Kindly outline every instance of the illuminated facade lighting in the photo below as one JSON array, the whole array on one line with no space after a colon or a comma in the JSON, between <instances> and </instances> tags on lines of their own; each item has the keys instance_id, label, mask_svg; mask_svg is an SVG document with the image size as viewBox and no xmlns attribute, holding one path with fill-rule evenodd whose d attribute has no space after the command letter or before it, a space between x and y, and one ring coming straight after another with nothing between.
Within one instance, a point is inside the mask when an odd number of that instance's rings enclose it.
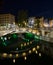
<instances>
[{"instance_id":1,"label":"illuminated facade lighting","mask_svg":"<svg viewBox=\"0 0 53 65\"><path fill-rule=\"evenodd\" d=\"M30 44L32 44L32 41L30 41Z\"/></svg>"},{"instance_id":2,"label":"illuminated facade lighting","mask_svg":"<svg viewBox=\"0 0 53 65\"><path fill-rule=\"evenodd\" d=\"M44 23L44 27L49 27L49 24L48 23Z\"/></svg>"},{"instance_id":3,"label":"illuminated facade lighting","mask_svg":"<svg viewBox=\"0 0 53 65\"><path fill-rule=\"evenodd\" d=\"M23 47L23 44L21 44L21 47Z\"/></svg>"},{"instance_id":4,"label":"illuminated facade lighting","mask_svg":"<svg viewBox=\"0 0 53 65\"><path fill-rule=\"evenodd\" d=\"M13 63L15 63L15 59L13 59Z\"/></svg>"},{"instance_id":5,"label":"illuminated facade lighting","mask_svg":"<svg viewBox=\"0 0 53 65\"><path fill-rule=\"evenodd\" d=\"M7 40L6 36L4 39L5 40Z\"/></svg>"},{"instance_id":6,"label":"illuminated facade lighting","mask_svg":"<svg viewBox=\"0 0 53 65\"><path fill-rule=\"evenodd\" d=\"M37 49L39 49L41 47L37 45Z\"/></svg>"},{"instance_id":7,"label":"illuminated facade lighting","mask_svg":"<svg viewBox=\"0 0 53 65\"><path fill-rule=\"evenodd\" d=\"M12 28L11 26L13 23L14 21L15 23L15 16L9 13L10 14L0 14L0 25L3 25L1 29L0 27L0 29L4 30ZM11 25L10 26L10 24L11 24Z\"/></svg>"},{"instance_id":8,"label":"illuminated facade lighting","mask_svg":"<svg viewBox=\"0 0 53 65\"><path fill-rule=\"evenodd\" d=\"M33 51L29 50L29 54L30 53Z\"/></svg>"},{"instance_id":9,"label":"illuminated facade lighting","mask_svg":"<svg viewBox=\"0 0 53 65\"><path fill-rule=\"evenodd\" d=\"M34 51L37 49L35 48L31 49Z\"/></svg>"},{"instance_id":10,"label":"illuminated facade lighting","mask_svg":"<svg viewBox=\"0 0 53 65\"><path fill-rule=\"evenodd\" d=\"M24 59L25 60L28 58L25 56Z\"/></svg>"},{"instance_id":11,"label":"illuminated facade lighting","mask_svg":"<svg viewBox=\"0 0 53 65\"><path fill-rule=\"evenodd\" d=\"M35 30L33 30L32 33L34 34L38 31Z\"/></svg>"},{"instance_id":12,"label":"illuminated facade lighting","mask_svg":"<svg viewBox=\"0 0 53 65\"><path fill-rule=\"evenodd\" d=\"M39 31L38 33L37 31L37 35L40 35Z\"/></svg>"},{"instance_id":13,"label":"illuminated facade lighting","mask_svg":"<svg viewBox=\"0 0 53 65\"><path fill-rule=\"evenodd\" d=\"M27 54L25 52L21 54L24 56Z\"/></svg>"},{"instance_id":14,"label":"illuminated facade lighting","mask_svg":"<svg viewBox=\"0 0 53 65\"><path fill-rule=\"evenodd\" d=\"M19 25L20 27L20 24Z\"/></svg>"},{"instance_id":15,"label":"illuminated facade lighting","mask_svg":"<svg viewBox=\"0 0 53 65\"><path fill-rule=\"evenodd\" d=\"M35 34L34 30L32 33Z\"/></svg>"},{"instance_id":16,"label":"illuminated facade lighting","mask_svg":"<svg viewBox=\"0 0 53 65\"><path fill-rule=\"evenodd\" d=\"M39 56L41 56L41 53L39 53Z\"/></svg>"},{"instance_id":17,"label":"illuminated facade lighting","mask_svg":"<svg viewBox=\"0 0 53 65\"><path fill-rule=\"evenodd\" d=\"M3 37L0 38L3 39Z\"/></svg>"},{"instance_id":18,"label":"illuminated facade lighting","mask_svg":"<svg viewBox=\"0 0 53 65\"><path fill-rule=\"evenodd\" d=\"M29 33L30 32L33 30L29 29Z\"/></svg>"},{"instance_id":19,"label":"illuminated facade lighting","mask_svg":"<svg viewBox=\"0 0 53 65\"><path fill-rule=\"evenodd\" d=\"M25 21L25 26L27 24Z\"/></svg>"},{"instance_id":20,"label":"illuminated facade lighting","mask_svg":"<svg viewBox=\"0 0 53 65\"><path fill-rule=\"evenodd\" d=\"M3 55L3 57L7 57L7 53L3 53L2 57Z\"/></svg>"},{"instance_id":21,"label":"illuminated facade lighting","mask_svg":"<svg viewBox=\"0 0 53 65\"><path fill-rule=\"evenodd\" d=\"M12 56L12 54L9 54L10 59Z\"/></svg>"},{"instance_id":22,"label":"illuminated facade lighting","mask_svg":"<svg viewBox=\"0 0 53 65\"><path fill-rule=\"evenodd\" d=\"M16 57L18 57L18 54L16 54Z\"/></svg>"},{"instance_id":23,"label":"illuminated facade lighting","mask_svg":"<svg viewBox=\"0 0 53 65\"><path fill-rule=\"evenodd\" d=\"M24 43L24 46L26 46L26 43Z\"/></svg>"},{"instance_id":24,"label":"illuminated facade lighting","mask_svg":"<svg viewBox=\"0 0 53 65\"><path fill-rule=\"evenodd\" d=\"M29 42L27 42L27 45L29 45Z\"/></svg>"},{"instance_id":25,"label":"illuminated facade lighting","mask_svg":"<svg viewBox=\"0 0 53 65\"><path fill-rule=\"evenodd\" d=\"M50 20L49 23L50 27L53 27L53 20Z\"/></svg>"},{"instance_id":26,"label":"illuminated facade lighting","mask_svg":"<svg viewBox=\"0 0 53 65\"><path fill-rule=\"evenodd\" d=\"M35 53L37 54L38 52L36 49Z\"/></svg>"}]
</instances>

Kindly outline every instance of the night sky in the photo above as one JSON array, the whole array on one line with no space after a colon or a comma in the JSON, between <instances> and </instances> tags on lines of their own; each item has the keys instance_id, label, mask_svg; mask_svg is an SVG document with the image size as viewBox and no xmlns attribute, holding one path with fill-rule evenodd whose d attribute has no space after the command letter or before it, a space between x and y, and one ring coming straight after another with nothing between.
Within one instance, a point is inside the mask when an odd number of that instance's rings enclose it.
<instances>
[{"instance_id":1,"label":"night sky","mask_svg":"<svg viewBox=\"0 0 53 65\"><path fill-rule=\"evenodd\" d=\"M17 15L18 11L19 10L23 10L21 9L25 10L29 10L28 11L29 16L40 16L49 17L53 17L53 1L49 0L0 0L0 13L11 13L15 15Z\"/></svg>"}]
</instances>

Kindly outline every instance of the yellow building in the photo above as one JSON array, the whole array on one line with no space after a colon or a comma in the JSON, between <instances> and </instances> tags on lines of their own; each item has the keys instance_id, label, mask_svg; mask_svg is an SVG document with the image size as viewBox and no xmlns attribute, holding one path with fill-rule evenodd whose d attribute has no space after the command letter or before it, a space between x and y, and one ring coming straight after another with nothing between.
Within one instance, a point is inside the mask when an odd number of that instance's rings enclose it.
<instances>
[{"instance_id":1,"label":"yellow building","mask_svg":"<svg viewBox=\"0 0 53 65\"><path fill-rule=\"evenodd\" d=\"M40 20L40 26L41 28L44 27L44 17L42 17L38 20Z\"/></svg>"},{"instance_id":2,"label":"yellow building","mask_svg":"<svg viewBox=\"0 0 53 65\"><path fill-rule=\"evenodd\" d=\"M50 20L49 23L50 27L53 27L53 20Z\"/></svg>"},{"instance_id":3,"label":"yellow building","mask_svg":"<svg viewBox=\"0 0 53 65\"><path fill-rule=\"evenodd\" d=\"M0 14L0 25L13 24L11 23L15 22L15 16L11 14Z\"/></svg>"},{"instance_id":4,"label":"yellow building","mask_svg":"<svg viewBox=\"0 0 53 65\"><path fill-rule=\"evenodd\" d=\"M0 14L0 26L6 26L7 28L11 26L9 25L12 24L15 22L15 16L9 13L7 14Z\"/></svg>"}]
</instances>

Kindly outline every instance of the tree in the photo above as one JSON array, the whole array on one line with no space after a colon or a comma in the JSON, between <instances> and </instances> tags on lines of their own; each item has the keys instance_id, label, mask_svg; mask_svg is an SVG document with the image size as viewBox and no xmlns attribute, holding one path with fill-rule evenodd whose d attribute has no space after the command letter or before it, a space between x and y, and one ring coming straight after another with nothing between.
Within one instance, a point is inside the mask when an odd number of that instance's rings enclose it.
<instances>
[{"instance_id":1,"label":"tree","mask_svg":"<svg viewBox=\"0 0 53 65\"><path fill-rule=\"evenodd\" d=\"M18 22L20 25L21 26L25 26L25 23L27 23L28 11L26 10L19 10L18 13Z\"/></svg>"},{"instance_id":2,"label":"tree","mask_svg":"<svg viewBox=\"0 0 53 65\"><path fill-rule=\"evenodd\" d=\"M40 26L40 20L38 18L35 22L36 27L39 28Z\"/></svg>"}]
</instances>

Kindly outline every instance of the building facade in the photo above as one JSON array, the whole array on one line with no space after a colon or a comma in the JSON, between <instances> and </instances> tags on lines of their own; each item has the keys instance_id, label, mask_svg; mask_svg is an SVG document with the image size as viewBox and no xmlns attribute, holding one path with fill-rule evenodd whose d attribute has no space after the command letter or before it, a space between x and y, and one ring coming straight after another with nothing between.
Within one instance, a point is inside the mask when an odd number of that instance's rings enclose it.
<instances>
[{"instance_id":1,"label":"building facade","mask_svg":"<svg viewBox=\"0 0 53 65\"><path fill-rule=\"evenodd\" d=\"M49 21L50 27L53 27L53 20L51 20Z\"/></svg>"},{"instance_id":2,"label":"building facade","mask_svg":"<svg viewBox=\"0 0 53 65\"><path fill-rule=\"evenodd\" d=\"M11 26L15 21L15 16L11 14L0 14L0 25L1 27L5 26L7 28Z\"/></svg>"},{"instance_id":3,"label":"building facade","mask_svg":"<svg viewBox=\"0 0 53 65\"><path fill-rule=\"evenodd\" d=\"M40 28L43 28L44 26L44 17L40 17L42 18L39 18L40 22Z\"/></svg>"}]
</instances>

